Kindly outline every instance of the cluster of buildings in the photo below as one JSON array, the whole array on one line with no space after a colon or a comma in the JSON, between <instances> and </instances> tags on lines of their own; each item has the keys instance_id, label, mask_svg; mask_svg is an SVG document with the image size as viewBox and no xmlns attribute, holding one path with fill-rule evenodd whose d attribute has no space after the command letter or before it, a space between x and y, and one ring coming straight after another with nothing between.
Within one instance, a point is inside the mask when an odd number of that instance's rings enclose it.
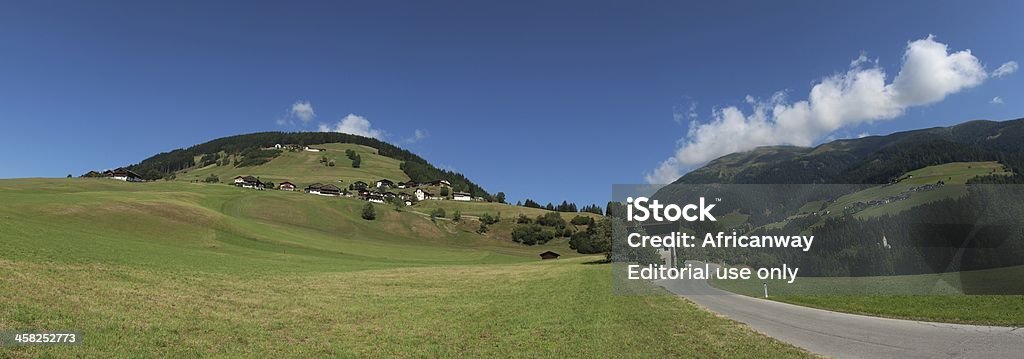
<instances>
[{"instance_id":1,"label":"cluster of buildings","mask_svg":"<svg viewBox=\"0 0 1024 359\"><path fill-rule=\"evenodd\" d=\"M109 178L111 179L129 182L142 182L144 181L142 177L136 173L126 168L120 168L113 170L107 170L103 172L90 171L81 177L100 178Z\"/></svg>"},{"instance_id":2,"label":"cluster of buildings","mask_svg":"<svg viewBox=\"0 0 1024 359\"><path fill-rule=\"evenodd\" d=\"M844 211L848 213L855 213L873 206L878 206L900 201L910 199L912 193L924 192L938 189L944 187L945 183L941 180L934 184L928 184L911 188L898 194L890 196L886 198L864 202L854 202L844 207Z\"/></svg>"},{"instance_id":3,"label":"cluster of buildings","mask_svg":"<svg viewBox=\"0 0 1024 359\"><path fill-rule=\"evenodd\" d=\"M446 196L440 196L428 191L427 187L451 188L451 183L446 180L436 180L423 183L412 181L396 183L387 179L381 179L371 184L361 181L352 182L346 189L333 184L312 183L302 191L312 195L339 197L355 197L365 201L381 204L391 202L397 199L403 201L406 205L410 205L417 201L430 200L446 200ZM271 187L257 177L251 176L237 176L232 181L236 187L261 190ZM479 197L474 199L468 192L452 192L451 200L463 201L484 200ZM277 189L285 191L297 191L299 187L288 181L279 183ZM412 193L400 192L393 192L392 189L411 189L416 188Z\"/></svg>"}]
</instances>

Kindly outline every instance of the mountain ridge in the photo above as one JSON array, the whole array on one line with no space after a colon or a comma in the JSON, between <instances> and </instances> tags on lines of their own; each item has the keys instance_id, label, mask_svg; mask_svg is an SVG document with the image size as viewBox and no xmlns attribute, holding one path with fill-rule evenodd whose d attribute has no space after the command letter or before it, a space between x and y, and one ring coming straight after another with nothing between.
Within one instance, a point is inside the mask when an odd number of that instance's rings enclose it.
<instances>
[{"instance_id":1,"label":"mountain ridge","mask_svg":"<svg viewBox=\"0 0 1024 359\"><path fill-rule=\"evenodd\" d=\"M947 127L934 127L855 139L842 139L810 147L788 146L763 146L749 151L733 153L714 159L703 166L682 176L671 184L746 183L885 183L895 176L913 169L950 162L997 161L1006 165L1019 175L1024 167L1024 118L1004 121L974 120Z\"/></svg>"}]
</instances>

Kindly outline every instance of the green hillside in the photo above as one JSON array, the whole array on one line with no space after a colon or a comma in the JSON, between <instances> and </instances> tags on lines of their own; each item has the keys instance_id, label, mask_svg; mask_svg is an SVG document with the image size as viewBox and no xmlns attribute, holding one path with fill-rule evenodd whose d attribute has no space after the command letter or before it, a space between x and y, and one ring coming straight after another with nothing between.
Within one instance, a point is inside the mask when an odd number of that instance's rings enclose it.
<instances>
[{"instance_id":1,"label":"green hillside","mask_svg":"<svg viewBox=\"0 0 1024 359\"><path fill-rule=\"evenodd\" d=\"M792 220L804 218L813 213L819 213L820 219L805 227L813 227L827 219L841 217L847 207L859 202L864 203L881 200L912 191L915 187L944 183L942 187L927 191L916 192L908 199L867 208L854 214L859 218L866 218L897 214L920 205L962 196L966 193L968 181L977 177L993 175L1012 177L1013 173L1006 170L1005 166L997 162L988 161L986 162L957 162L925 167L901 175L896 183L874 186L830 200L827 204L822 201L809 202L801 207L796 214L785 220L764 225L771 228L783 228Z\"/></svg>"},{"instance_id":2,"label":"green hillside","mask_svg":"<svg viewBox=\"0 0 1024 359\"><path fill-rule=\"evenodd\" d=\"M707 312L674 296L629 297L612 295L608 266L589 264L600 257L575 257L562 241L528 247L462 230L463 224L431 219L413 211L378 206L376 221L361 220L359 212L365 202L353 199L319 197L279 191L252 191L225 185L168 181L128 183L104 179L21 179L0 181L0 277L0 328L25 330L58 328L84 332L82 345L57 347L0 347L0 357L489 357L515 355L527 357L703 357L744 356L804 357L807 353L759 334L746 327ZM541 262L536 255L548 249L564 254L562 259ZM663 340L676 335L688 340Z\"/></svg>"},{"instance_id":3,"label":"green hillside","mask_svg":"<svg viewBox=\"0 0 1024 359\"><path fill-rule=\"evenodd\" d=\"M904 173L917 169L945 163L998 161L1016 173L1024 173L1024 118L1007 121L970 121L955 126L923 129L894 133L890 135L838 140L822 144L812 148L791 146L769 146L723 156L679 178L674 184L787 184L791 183L874 184L886 183Z\"/></svg>"},{"instance_id":4,"label":"green hillside","mask_svg":"<svg viewBox=\"0 0 1024 359\"><path fill-rule=\"evenodd\" d=\"M372 185L375 180L388 179L397 182L408 182L409 178L400 168L401 160L379 155L377 149L359 144L330 143L315 146L326 151L312 152L302 150L294 152L284 151L277 157L264 164L254 166L238 167L229 164L223 166L212 164L204 167L179 171L175 178L179 181L202 181L210 175L215 175L224 183L230 183L233 177L250 175L259 177L263 180L278 183L288 180L301 188L313 183L333 183L343 188L356 181L362 181ZM353 168L344 151L349 149L356 151L362 159L360 168ZM320 162L323 157L327 157L329 161L335 161L335 166L326 166Z\"/></svg>"}]
</instances>

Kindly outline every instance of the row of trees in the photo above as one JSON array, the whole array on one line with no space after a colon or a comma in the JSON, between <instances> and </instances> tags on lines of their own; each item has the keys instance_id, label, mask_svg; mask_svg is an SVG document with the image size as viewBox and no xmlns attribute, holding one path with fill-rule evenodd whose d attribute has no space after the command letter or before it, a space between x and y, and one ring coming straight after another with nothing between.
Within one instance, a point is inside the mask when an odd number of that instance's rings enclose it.
<instances>
[{"instance_id":1,"label":"row of trees","mask_svg":"<svg viewBox=\"0 0 1024 359\"><path fill-rule=\"evenodd\" d=\"M346 149L345 153L347 157L351 160L351 166L354 168L360 168L361 166L361 157L358 153L351 149Z\"/></svg>"},{"instance_id":2,"label":"row of trees","mask_svg":"<svg viewBox=\"0 0 1024 359\"><path fill-rule=\"evenodd\" d=\"M560 204L556 205L550 202L546 205L542 206L537 202L531 199L526 199L525 201L517 202L516 206L521 206L531 208L545 209L560 212L587 212L602 215L602 210L598 205L594 204L585 206L580 210L575 203L564 201Z\"/></svg>"}]
</instances>

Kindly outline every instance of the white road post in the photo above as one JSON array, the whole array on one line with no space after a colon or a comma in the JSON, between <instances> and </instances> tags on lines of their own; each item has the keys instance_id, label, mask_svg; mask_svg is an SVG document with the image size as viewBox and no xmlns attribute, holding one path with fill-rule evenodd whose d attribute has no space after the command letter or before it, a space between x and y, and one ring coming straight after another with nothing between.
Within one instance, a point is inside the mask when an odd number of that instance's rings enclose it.
<instances>
[{"instance_id":1,"label":"white road post","mask_svg":"<svg viewBox=\"0 0 1024 359\"><path fill-rule=\"evenodd\" d=\"M768 298L768 291L767 282L764 282L764 298Z\"/></svg>"}]
</instances>

